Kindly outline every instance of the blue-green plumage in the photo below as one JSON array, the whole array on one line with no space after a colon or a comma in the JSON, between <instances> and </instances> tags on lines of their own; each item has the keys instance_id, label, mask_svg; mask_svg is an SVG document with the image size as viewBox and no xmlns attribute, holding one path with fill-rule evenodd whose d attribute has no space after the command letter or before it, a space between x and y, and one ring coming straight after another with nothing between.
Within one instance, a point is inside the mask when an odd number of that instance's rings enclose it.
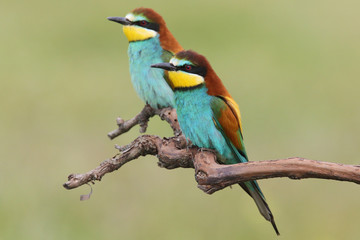
<instances>
[{"instance_id":1,"label":"blue-green plumage","mask_svg":"<svg viewBox=\"0 0 360 240\"><path fill-rule=\"evenodd\" d=\"M204 84L203 86L188 90L179 90L175 91L175 101L177 112L178 120L183 133L194 145L203 148L215 149L219 155L220 161L223 159L223 163L230 164L239 163L239 161L224 137L216 127L213 121L213 112L211 108L211 103L215 97L207 94L207 89ZM248 160L242 159L243 163Z\"/></svg>"},{"instance_id":2,"label":"blue-green plumage","mask_svg":"<svg viewBox=\"0 0 360 240\"><path fill-rule=\"evenodd\" d=\"M175 101L177 112L178 120L183 133L193 144L201 148L216 149L218 160L224 164L234 164L242 162L248 162L247 158L239 153L233 145L218 128L215 124L217 120L214 114L212 107L217 102L219 98L207 94L208 90L205 85L200 85L202 86L193 89L184 91L180 90L175 91ZM252 190L256 187L260 194L263 195L255 180L254 184L248 183L246 184L249 189Z\"/></svg>"},{"instance_id":3,"label":"blue-green plumage","mask_svg":"<svg viewBox=\"0 0 360 240\"><path fill-rule=\"evenodd\" d=\"M160 43L159 36L157 36L143 41L130 42L129 44L128 53L130 65L130 70L131 80L136 92L142 100L154 108L173 107L174 105L174 97L173 92L164 78L164 70L152 69L150 65L164 61L164 57L168 52L162 49Z\"/></svg>"},{"instance_id":4,"label":"blue-green plumage","mask_svg":"<svg viewBox=\"0 0 360 240\"><path fill-rule=\"evenodd\" d=\"M212 107L218 100L223 101L218 98L207 94L208 90L205 85L200 85L202 86L193 89L184 91L180 90L175 91L175 101L177 112L178 120L183 133L193 144L201 148L213 149L217 151L217 156L219 161L224 164L234 164L242 162L248 162L247 158L238 152L238 151L233 145L218 128L215 124L217 120L214 114ZM255 180L253 183L246 183L247 187L252 191L255 187L259 192L263 197L263 195Z\"/></svg>"}]
</instances>

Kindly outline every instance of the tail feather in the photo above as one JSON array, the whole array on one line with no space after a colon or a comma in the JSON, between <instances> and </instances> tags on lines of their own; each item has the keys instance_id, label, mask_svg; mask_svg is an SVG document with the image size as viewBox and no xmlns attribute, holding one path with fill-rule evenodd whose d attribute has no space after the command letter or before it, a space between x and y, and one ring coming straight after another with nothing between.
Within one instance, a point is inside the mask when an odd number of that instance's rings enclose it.
<instances>
[{"instance_id":1,"label":"tail feather","mask_svg":"<svg viewBox=\"0 0 360 240\"><path fill-rule=\"evenodd\" d=\"M277 235L281 235L280 234L276 225L275 222L273 215L263 195L255 181L250 181L252 182L247 182L239 184L254 200L259 210L259 211L267 221L270 221Z\"/></svg>"},{"instance_id":2,"label":"tail feather","mask_svg":"<svg viewBox=\"0 0 360 240\"><path fill-rule=\"evenodd\" d=\"M270 221L277 235L281 235L280 234L275 223L274 218L262 192L261 191L259 186L256 181L250 181L238 184L254 199L254 200L260 212L266 220ZM215 124L218 129L224 137L235 157L235 161L239 163L242 162L248 162L248 158L246 153L244 149L237 149L229 138L224 131L222 126L217 118L213 118ZM235 162L226 162L225 160L224 164L232 164ZM243 140L241 135L240 140L243 147ZM240 135L241 131L240 129Z\"/></svg>"}]
</instances>

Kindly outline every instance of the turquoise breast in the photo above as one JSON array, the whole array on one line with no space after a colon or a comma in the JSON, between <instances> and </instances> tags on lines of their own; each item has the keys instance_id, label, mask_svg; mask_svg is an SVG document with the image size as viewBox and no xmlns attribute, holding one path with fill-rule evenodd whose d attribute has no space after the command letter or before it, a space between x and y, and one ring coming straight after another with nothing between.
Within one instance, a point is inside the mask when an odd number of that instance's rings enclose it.
<instances>
[{"instance_id":1,"label":"turquoise breast","mask_svg":"<svg viewBox=\"0 0 360 240\"><path fill-rule=\"evenodd\" d=\"M211 101L213 97L207 94L207 88L204 86L189 90L175 90L175 105L180 126L181 129L186 138L190 140L195 145L201 148L207 148L217 150L221 162L228 164L238 163L239 161L233 153L230 147L221 133L216 127L213 121L213 113L211 107Z\"/></svg>"},{"instance_id":2,"label":"turquoise breast","mask_svg":"<svg viewBox=\"0 0 360 240\"><path fill-rule=\"evenodd\" d=\"M162 58L163 50L160 45L159 36L147 40L132 42L129 43L128 53L130 65L130 70L131 80L135 90L140 98L154 108L173 107L174 105L174 95L172 90L164 79L164 71L160 69L156 69L149 67L154 64L163 62Z\"/></svg>"}]
</instances>

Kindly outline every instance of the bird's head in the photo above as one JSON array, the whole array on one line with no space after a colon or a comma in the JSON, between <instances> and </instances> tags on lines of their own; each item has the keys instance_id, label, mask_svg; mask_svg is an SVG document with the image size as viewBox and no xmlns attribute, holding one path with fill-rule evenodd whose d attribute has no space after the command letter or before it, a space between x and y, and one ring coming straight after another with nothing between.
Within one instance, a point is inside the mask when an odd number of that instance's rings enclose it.
<instances>
[{"instance_id":1,"label":"bird's head","mask_svg":"<svg viewBox=\"0 0 360 240\"><path fill-rule=\"evenodd\" d=\"M168 29L164 20L161 15L154 11L153 9L140 7L135 9L124 17L108 17L108 20L113 21L119 23L123 25L123 30L129 42L141 41L153 38L160 35L160 44L163 49L175 53L181 51L182 47Z\"/></svg>"},{"instance_id":2,"label":"bird's head","mask_svg":"<svg viewBox=\"0 0 360 240\"><path fill-rule=\"evenodd\" d=\"M204 84L207 77L208 70L210 66L208 62L205 57L191 50L183 51L178 53L173 57L171 59L169 63L161 63L152 65L153 68L160 68L166 70L168 75L167 78L169 84L174 90L179 89L187 89L194 88L200 86Z\"/></svg>"},{"instance_id":3,"label":"bird's head","mask_svg":"<svg viewBox=\"0 0 360 240\"><path fill-rule=\"evenodd\" d=\"M158 35L161 27L165 26L165 22L161 16L152 9L148 8L135 8L132 12L128 13L125 17L108 17L108 20L113 21L119 23L123 25L123 31L127 38L129 42L141 41L152 38Z\"/></svg>"},{"instance_id":4,"label":"bird's head","mask_svg":"<svg viewBox=\"0 0 360 240\"><path fill-rule=\"evenodd\" d=\"M150 66L154 68L159 68L163 69L167 71L167 75L166 79L173 90L184 90L196 88L205 85L208 90L207 92L209 95L216 96L218 95L223 96L230 96L230 95L213 69L208 61L204 56L199 54L194 51L190 50L183 50L174 55L171 59L169 63L161 63Z\"/></svg>"}]
</instances>

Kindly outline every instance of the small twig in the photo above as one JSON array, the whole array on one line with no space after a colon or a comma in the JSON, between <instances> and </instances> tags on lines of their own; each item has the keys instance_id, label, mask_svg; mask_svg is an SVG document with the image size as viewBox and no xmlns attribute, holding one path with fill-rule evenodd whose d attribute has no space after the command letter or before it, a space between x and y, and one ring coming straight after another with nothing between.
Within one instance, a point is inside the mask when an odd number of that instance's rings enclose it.
<instances>
[{"instance_id":1,"label":"small twig","mask_svg":"<svg viewBox=\"0 0 360 240\"><path fill-rule=\"evenodd\" d=\"M149 119L156 115L158 115L162 120L166 120L171 126L174 132L175 136L180 135L179 127L177 121L176 111L173 108L154 109L148 104L142 109L142 111L133 118L126 121L119 117L118 117L116 121L119 128L112 131L107 134L110 139L113 139L122 134L125 133L138 124L140 127L140 133L145 133L147 129ZM171 118L171 122L167 121Z\"/></svg>"},{"instance_id":2,"label":"small twig","mask_svg":"<svg viewBox=\"0 0 360 240\"><path fill-rule=\"evenodd\" d=\"M112 131L107 134L110 139L113 139L122 134L127 132L128 131L133 127L136 125L140 125L140 132L142 133L146 132L148 120L155 115L155 111L151 106L147 104L142 110L141 112L131 119L126 121L119 117L116 120L118 127L119 128Z\"/></svg>"},{"instance_id":3,"label":"small twig","mask_svg":"<svg viewBox=\"0 0 360 240\"><path fill-rule=\"evenodd\" d=\"M80 201L84 201L90 199L90 198L92 194L93 190L90 184L88 182L87 184L90 188L90 193L83 195L80 196Z\"/></svg>"}]
</instances>

